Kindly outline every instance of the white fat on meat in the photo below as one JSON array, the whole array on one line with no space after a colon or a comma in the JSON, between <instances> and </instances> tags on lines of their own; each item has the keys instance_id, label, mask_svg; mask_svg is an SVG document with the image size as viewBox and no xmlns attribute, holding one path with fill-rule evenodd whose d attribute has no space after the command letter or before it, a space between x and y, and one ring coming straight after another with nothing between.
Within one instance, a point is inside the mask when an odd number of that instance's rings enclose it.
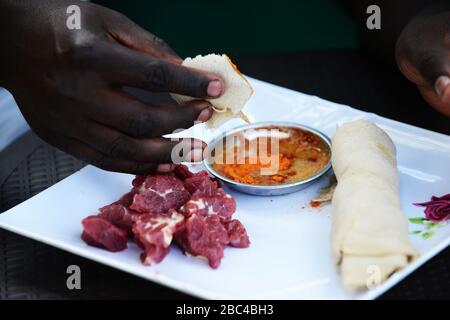
<instances>
[{"instance_id":1,"label":"white fat on meat","mask_svg":"<svg viewBox=\"0 0 450 320\"><path fill-rule=\"evenodd\" d=\"M201 198L197 200L191 200L188 202L197 206L198 210L201 210L206 208L206 205L203 199Z\"/></svg>"},{"instance_id":2,"label":"white fat on meat","mask_svg":"<svg viewBox=\"0 0 450 320\"><path fill-rule=\"evenodd\" d=\"M156 229L165 224L166 224L160 231L162 232L164 241L164 246L169 247L171 243L173 238L173 234L176 228L176 226L184 220L184 216L178 213L173 213L170 217L162 216L158 216L152 219L152 221L147 223L144 227L146 229Z\"/></svg>"},{"instance_id":3,"label":"white fat on meat","mask_svg":"<svg viewBox=\"0 0 450 320\"><path fill-rule=\"evenodd\" d=\"M193 204L196 206L197 210L202 210L207 208L208 209L208 213L206 213L210 216L213 215L217 215L217 212L213 210L213 205L207 205L207 204L203 198L200 198L196 200L189 200L188 204ZM231 198L231 196L227 194L225 197L227 198ZM185 208L185 206L184 206L180 209L184 210Z\"/></svg>"},{"instance_id":4,"label":"white fat on meat","mask_svg":"<svg viewBox=\"0 0 450 320\"><path fill-rule=\"evenodd\" d=\"M173 188L169 188L169 189L163 191L163 192L156 190L152 188L145 188L145 186L141 186L139 189L139 193L143 193L145 191L150 191L163 198L166 198L167 195L173 192L174 192Z\"/></svg>"}]
</instances>

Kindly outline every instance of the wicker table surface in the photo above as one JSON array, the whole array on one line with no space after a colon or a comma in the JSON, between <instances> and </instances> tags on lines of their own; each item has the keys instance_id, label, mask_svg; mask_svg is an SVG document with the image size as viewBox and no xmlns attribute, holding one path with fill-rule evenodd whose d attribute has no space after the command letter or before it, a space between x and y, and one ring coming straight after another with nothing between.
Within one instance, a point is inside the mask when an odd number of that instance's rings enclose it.
<instances>
[{"instance_id":1,"label":"wicker table surface","mask_svg":"<svg viewBox=\"0 0 450 320\"><path fill-rule=\"evenodd\" d=\"M425 106L413 89L395 71L382 69L369 64L356 52L328 52L303 54L287 56L255 57L238 60L238 64L247 74L301 91L319 95L325 98L356 106L362 106L366 109L386 116L445 133L450 134L450 122ZM181 293L68 253L0 229L0 299L175 299L192 298ZM83 167L82 162L48 145L32 134L27 134L0 155L0 213L36 194ZM450 248L442 252L384 295L381 299L424 299L429 298L448 299L450 295ZM66 284L67 277L66 270L69 265L79 265L82 271L82 290L68 290ZM393 95L391 90L396 81L400 90ZM386 82L379 83L384 71L387 75ZM346 81L341 81L342 74L346 74Z\"/></svg>"}]
</instances>

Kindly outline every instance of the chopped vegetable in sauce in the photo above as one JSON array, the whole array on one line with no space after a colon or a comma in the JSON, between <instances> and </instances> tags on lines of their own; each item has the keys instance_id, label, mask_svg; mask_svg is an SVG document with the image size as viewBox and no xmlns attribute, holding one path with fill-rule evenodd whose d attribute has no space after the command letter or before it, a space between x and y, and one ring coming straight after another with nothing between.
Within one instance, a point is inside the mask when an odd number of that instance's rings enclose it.
<instances>
[{"instance_id":1,"label":"chopped vegetable in sauce","mask_svg":"<svg viewBox=\"0 0 450 320\"><path fill-rule=\"evenodd\" d=\"M217 154L212 164L213 168L222 175L237 182L256 185L271 185L291 183L306 179L321 171L330 162L330 151L328 145L316 134L297 128L273 127L258 129L267 132L275 129L283 133L274 136L268 135L263 137L267 140L263 144L261 136L251 138L245 137L245 132L236 133L236 139L231 141L240 141L240 144L233 142L230 147L228 140L230 136L224 141L222 150L217 150Z\"/></svg>"}]
</instances>

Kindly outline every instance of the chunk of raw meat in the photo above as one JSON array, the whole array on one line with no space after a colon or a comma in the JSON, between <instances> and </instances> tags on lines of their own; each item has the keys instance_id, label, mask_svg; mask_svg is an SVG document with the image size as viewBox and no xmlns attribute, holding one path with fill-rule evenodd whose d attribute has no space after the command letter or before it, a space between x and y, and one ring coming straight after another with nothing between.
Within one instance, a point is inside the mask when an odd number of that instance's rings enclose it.
<instances>
[{"instance_id":1,"label":"chunk of raw meat","mask_svg":"<svg viewBox=\"0 0 450 320\"><path fill-rule=\"evenodd\" d=\"M234 219L234 220L227 221L223 222L224 225L227 230L230 242L229 243L230 246L238 248L248 248L250 244L250 241L245 228L239 220Z\"/></svg>"},{"instance_id":2,"label":"chunk of raw meat","mask_svg":"<svg viewBox=\"0 0 450 320\"><path fill-rule=\"evenodd\" d=\"M133 187L131 191L123 195L120 199L113 203L111 204L115 204L124 205L122 206L128 207L132 204L134 196L137 193L139 189L137 187Z\"/></svg>"},{"instance_id":3,"label":"chunk of raw meat","mask_svg":"<svg viewBox=\"0 0 450 320\"><path fill-rule=\"evenodd\" d=\"M178 245L187 255L191 255L201 259L206 259L211 267L215 269L219 267L222 258L224 254L224 247L229 243L229 239L227 231L221 223L221 219L217 216L203 216L195 214L188 218L183 227L175 236L175 240Z\"/></svg>"},{"instance_id":4,"label":"chunk of raw meat","mask_svg":"<svg viewBox=\"0 0 450 320\"><path fill-rule=\"evenodd\" d=\"M189 170L187 166L180 164L178 164L175 168L174 173L177 178L184 182L186 179L192 177L194 174Z\"/></svg>"},{"instance_id":5,"label":"chunk of raw meat","mask_svg":"<svg viewBox=\"0 0 450 320\"><path fill-rule=\"evenodd\" d=\"M184 186L192 195L207 196L214 196L218 188L217 182L211 180L209 176L205 175L196 175L192 177L187 179L186 178Z\"/></svg>"},{"instance_id":6,"label":"chunk of raw meat","mask_svg":"<svg viewBox=\"0 0 450 320\"><path fill-rule=\"evenodd\" d=\"M170 209L178 209L190 199L190 193L185 188L182 182L174 176L170 175L156 175L154 176L148 176L140 187L134 196L132 206L131 204L130 209L143 213L166 213Z\"/></svg>"},{"instance_id":7,"label":"chunk of raw meat","mask_svg":"<svg viewBox=\"0 0 450 320\"><path fill-rule=\"evenodd\" d=\"M144 251L141 255L142 264L148 265L161 262L168 253L174 234L183 222L185 217L174 210L173 210L168 214L143 214L137 219L133 227L133 232L135 236L135 241Z\"/></svg>"},{"instance_id":8,"label":"chunk of raw meat","mask_svg":"<svg viewBox=\"0 0 450 320\"><path fill-rule=\"evenodd\" d=\"M125 206L127 207L131 205L134 197L135 192L131 191L123 195L120 199L113 203L114 204Z\"/></svg>"},{"instance_id":9,"label":"chunk of raw meat","mask_svg":"<svg viewBox=\"0 0 450 320\"><path fill-rule=\"evenodd\" d=\"M162 175L144 175L136 176L132 182L133 188L114 203L99 209L99 216L91 216L82 221L84 229L81 237L87 244L113 251L120 251L126 248L128 236L134 236L135 241L143 250L140 258L145 265L161 262L168 253L173 240L186 254L207 260L211 268L218 268L224 255L224 250L227 245L239 248L245 248L249 246L250 242L244 227L238 220L230 220L237 207L234 198L226 194L216 179L210 177L207 171L201 171L194 174L184 165L178 165L173 173Z\"/></svg>"},{"instance_id":10,"label":"chunk of raw meat","mask_svg":"<svg viewBox=\"0 0 450 320\"><path fill-rule=\"evenodd\" d=\"M83 219L82 224L84 228L81 238L89 245L98 247L106 249L112 252L117 252L126 249L128 237L126 232L122 229L118 228L108 221L100 217L96 216L91 216Z\"/></svg>"},{"instance_id":11,"label":"chunk of raw meat","mask_svg":"<svg viewBox=\"0 0 450 320\"><path fill-rule=\"evenodd\" d=\"M127 208L125 206L118 204L112 204L99 209L99 214L98 216L110 222L119 228L125 230L128 234L132 234L132 227L134 223L141 214L137 212Z\"/></svg>"},{"instance_id":12,"label":"chunk of raw meat","mask_svg":"<svg viewBox=\"0 0 450 320\"><path fill-rule=\"evenodd\" d=\"M184 215L188 217L194 214L198 214L204 216L208 216L217 215L224 219L228 219L232 216L236 209L236 203L234 198L224 192L223 189L218 189L215 196L201 196L193 195L189 201L183 206L181 210Z\"/></svg>"}]
</instances>

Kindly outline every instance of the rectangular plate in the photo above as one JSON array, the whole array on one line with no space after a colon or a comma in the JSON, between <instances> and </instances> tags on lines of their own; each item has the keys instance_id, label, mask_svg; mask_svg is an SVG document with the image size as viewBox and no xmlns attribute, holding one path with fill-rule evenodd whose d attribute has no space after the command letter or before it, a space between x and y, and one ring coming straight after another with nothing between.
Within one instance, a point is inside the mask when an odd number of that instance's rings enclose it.
<instances>
[{"instance_id":1,"label":"rectangular plate","mask_svg":"<svg viewBox=\"0 0 450 320\"><path fill-rule=\"evenodd\" d=\"M237 211L235 216L244 222L252 242L250 249L239 249L227 248L220 268L212 271L204 261L186 257L175 246L162 263L149 267L143 266L139 260L139 249L131 242L128 250L120 253L113 253L87 246L80 238L81 230L81 220L88 215L96 213L98 208L112 202L129 190L132 176L107 172L89 166L25 202L0 215L0 227L84 257L198 297L213 299L371 299L379 296L436 254L450 243L450 225L445 225L438 229L433 237L425 240L419 235L411 235L412 242L421 251L421 257L405 269L395 274L381 286L368 290L352 291L342 288L338 270L331 260L330 247L330 204L313 210L308 203L328 181L326 177L308 189L290 195L274 197L260 197L241 194L228 190L237 200ZM394 121L256 80L250 79L255 93L245 110L254 122L273 120L298 122L318 129L332 137L337 124L361 118L369 119L382 127L393 139L398 149L398 166L400 171L402 208L409 217L423 217L423 208L415 207L411 203L429 200L431 195L442 195L450 192L450 169L450 137ZM196 126L188 132L198 136L205 133ZM243 123L234 120L225 125L230 127ZM411 225L411 231L423 226Z\"/></svg>"}]
</instances>

